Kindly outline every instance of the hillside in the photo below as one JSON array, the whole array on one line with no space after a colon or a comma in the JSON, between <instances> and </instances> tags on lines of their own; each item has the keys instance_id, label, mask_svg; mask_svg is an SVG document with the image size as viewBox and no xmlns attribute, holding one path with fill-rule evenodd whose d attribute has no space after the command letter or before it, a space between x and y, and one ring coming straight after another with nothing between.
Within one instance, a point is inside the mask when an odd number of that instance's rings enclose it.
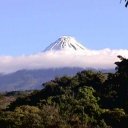
<instances>
[{"instance_id":1,"label":"hillside","mask_svg":"<svg viewBox=\"0 0 128 128\"><path fill-rule=\"evenodd\" d=\"M21 70L13 73L2 75L0 75L0 90L1 92L6 91L15 91L28 90L41 89L42 87L42 83L46 82L55 78L56 77L60 77L64 75L71 76L75 75L77 72L83 70L82 68L59 68L57 69L47 69L31 70Z\"/></svg>"}]
</instances>

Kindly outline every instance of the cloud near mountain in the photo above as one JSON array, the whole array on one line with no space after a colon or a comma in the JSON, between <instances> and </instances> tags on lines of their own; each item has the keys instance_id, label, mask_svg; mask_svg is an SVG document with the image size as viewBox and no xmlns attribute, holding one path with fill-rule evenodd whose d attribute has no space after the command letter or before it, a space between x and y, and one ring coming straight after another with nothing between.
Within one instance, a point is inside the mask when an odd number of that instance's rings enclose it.
<instances>
[{"instance_id":1,"label":"cloud near mountain","mask_svg":"<svg viewBox=\"0 0 128 128\"><path fill-rule=\"evenodd\" d=\"M27 57L27 55L15 57L11 56L0 56L0 72L3 73L9 73L14 72L18 70L25 69L37 69L44 68L44 69L48 68L52 68L69 67L80 67L87 68L85 67L94 68L101 68L103 69L114 68L115 66L114 62L119 60L118 59L117 56L120 55L127 58L128 56L128 50L122 50L124 49L118 50L112 50L108 49L98 50L91 50L87 49L83 52L78 52L76 53L72 51L73 52L59 51L49 51L35 54L29 55Z\"/></svg>"}]
</instances>

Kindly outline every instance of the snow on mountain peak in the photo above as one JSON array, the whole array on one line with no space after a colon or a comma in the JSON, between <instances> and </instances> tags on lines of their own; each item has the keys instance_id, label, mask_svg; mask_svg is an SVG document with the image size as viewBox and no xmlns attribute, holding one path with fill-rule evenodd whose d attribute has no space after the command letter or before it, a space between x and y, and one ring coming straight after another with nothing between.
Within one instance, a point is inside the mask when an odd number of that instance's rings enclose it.
<instances>
[{"instance_id":1,"label":"snow on mountain peak","mask_svg":"<svg viewBox=\"0 0 128 128\"><path fill-rule=\"evenodd\" d=\"M70 36L63 36L61 37L53 43L48 46L44 51L60 51L64 50L69 51L82 51L86 50L86 48L78 42L77 42L75 38Z\"/></svg>"}]
</instances>

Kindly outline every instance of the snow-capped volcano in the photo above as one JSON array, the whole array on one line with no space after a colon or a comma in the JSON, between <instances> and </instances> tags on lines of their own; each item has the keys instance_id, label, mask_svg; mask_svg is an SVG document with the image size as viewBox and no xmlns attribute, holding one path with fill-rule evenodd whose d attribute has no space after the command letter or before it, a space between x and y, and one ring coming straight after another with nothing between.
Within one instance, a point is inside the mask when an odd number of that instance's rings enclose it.
<instances>
[{"instance_id":1,"label":"snow-capped volcano","mask_svg":"<svg viewBox=\"0 0 128 128\"><path fill-rule=\"evenodd\" d=\"M48 46L44 51L46 52L47 51L60 51L64 50L69 51L82 51L86 50L86 48L78 42L77 43L76 39L70 36L63 36L61 37L53 43Z\"/></svg>"}]
</instances>

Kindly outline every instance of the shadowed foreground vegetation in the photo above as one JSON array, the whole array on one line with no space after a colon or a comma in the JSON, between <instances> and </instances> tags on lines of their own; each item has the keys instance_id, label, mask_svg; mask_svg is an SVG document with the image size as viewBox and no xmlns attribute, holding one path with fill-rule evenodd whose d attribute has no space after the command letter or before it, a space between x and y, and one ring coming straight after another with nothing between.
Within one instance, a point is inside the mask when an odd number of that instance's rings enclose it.
<instances>
[{"instance_id":1,"label":"shadowed foreground vegetation","mask_svg":"<svg viewBox=\"0 0 128 128\"><path fill-rule=\"evenodd\" d=\"M121 61L116 63L116 73L109 73L105 74L100 72L88 71L84 71L77 73L74 77L70 77L64 76L43 84L44 88L39 91L34 91L30 94L25 95L17 97L15 101L11 102L11 104L4 109L1 108L0 115L0 128L128 128L128 59L123 58L122 56L118 56Z\"/></svg>"}]
</instances>

